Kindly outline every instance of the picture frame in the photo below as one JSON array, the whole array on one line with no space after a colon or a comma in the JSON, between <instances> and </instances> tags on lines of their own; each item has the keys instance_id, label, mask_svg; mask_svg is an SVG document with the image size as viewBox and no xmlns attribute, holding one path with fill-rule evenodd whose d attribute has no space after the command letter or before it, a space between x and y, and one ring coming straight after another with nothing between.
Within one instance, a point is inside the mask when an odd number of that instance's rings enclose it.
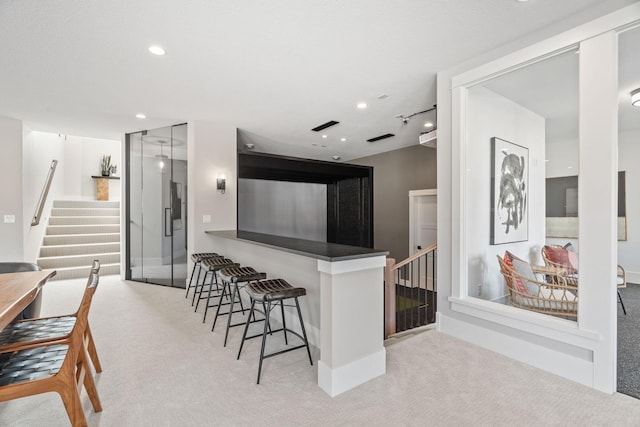
<instances>
[{"instance_id":1,"label":"picture frame","mask_svg":"<svg viewBox=\"0 0 640 427\"><path fill-rule=\"evenodd\" d=\"M491 209L490 244L495 245L525 241L528 241L528 204L529 182L529 152L528 148L497 137L491 137Z\"/></svg>"}]
</instances>

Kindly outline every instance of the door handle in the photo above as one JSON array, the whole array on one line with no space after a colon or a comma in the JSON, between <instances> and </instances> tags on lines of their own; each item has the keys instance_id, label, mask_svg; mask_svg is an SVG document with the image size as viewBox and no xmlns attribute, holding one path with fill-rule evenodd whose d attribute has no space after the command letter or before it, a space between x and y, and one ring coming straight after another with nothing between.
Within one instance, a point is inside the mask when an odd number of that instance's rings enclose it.
<instances>
[{"instance_id":1,"label":"door handle","mask_svg":"<svg viewBox=\"0 0 640 427\"><path fill-rule=\"evenodd\" d=\"M171 208L165 208L164 211L164 218L165 222L164 227L164 236L167 237L171 237L173 233L173 224L171 212ZM169 214L167 220L167 213Z\"/></svg>"}]
</instances>

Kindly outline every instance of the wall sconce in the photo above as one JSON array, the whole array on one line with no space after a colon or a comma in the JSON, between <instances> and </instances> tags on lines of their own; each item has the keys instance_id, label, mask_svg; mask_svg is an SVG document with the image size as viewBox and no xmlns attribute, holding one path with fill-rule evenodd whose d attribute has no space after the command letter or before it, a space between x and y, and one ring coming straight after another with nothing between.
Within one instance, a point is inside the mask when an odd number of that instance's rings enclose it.
<instances>
[{"instance_id":1,"label":"wall sconce","mask_svg":"<svg viewBox=\"0 0 640 427\"><path fill-rule=\"evenodd\" d=\"M218 177L216 181L216 186L217 190L221 192L221 194L225 194L226 182L226 180L224 176L223 175L219 177Z\"/></svg>"},{"instance_id":2,"label":"wall sconce","mask_svg":"<svg viewBox=\"0 0 640 427\"><path fill-rule=\"evenodd\" d=\"M640 107L640 88L635 90L630 93L631 97L631 101L633 106Z\"/></svg>"}]
</instances>

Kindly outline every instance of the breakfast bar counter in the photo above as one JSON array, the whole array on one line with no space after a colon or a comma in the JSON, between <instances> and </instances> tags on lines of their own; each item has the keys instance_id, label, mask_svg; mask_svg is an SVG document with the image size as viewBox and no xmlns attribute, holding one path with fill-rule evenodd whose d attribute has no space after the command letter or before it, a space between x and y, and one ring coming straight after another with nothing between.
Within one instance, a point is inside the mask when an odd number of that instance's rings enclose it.
<instances>
[{"instance_id":1,"label":"breakfast bar counter","mask_svg":"<svg viewBox=\"0 0 640 427\"><path fill-rule=\"evenodd\" d=\"M331 396L336 396L386 372L386 356L383 343L384 305L383 280L387 251L234 230L206 231L212 242L207 249L224 255L243 265L249 266L266 273L269 278L282 278L294 286L305 287L308 295L300 300L310 343L321 351L318 363L318 385ZM295 325L298 318L289 311L286 315L287 324Z\"/></svg>"}]
</instances>

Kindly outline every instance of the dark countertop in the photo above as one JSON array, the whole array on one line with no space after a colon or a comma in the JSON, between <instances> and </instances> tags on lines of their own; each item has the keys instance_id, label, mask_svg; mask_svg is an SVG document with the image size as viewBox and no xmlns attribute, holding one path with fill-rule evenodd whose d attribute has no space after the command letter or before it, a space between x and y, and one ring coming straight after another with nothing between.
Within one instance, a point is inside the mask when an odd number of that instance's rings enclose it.
<instances>
[{"instance_id":1,"label":"dark countertop","mask_svg":"<svg viewBox=\"0 0 640 427\"><path fill-rule=\"evenodd\" d=\"M255 244L321 260L332 262L357 259L378 256L384 256L388 255L388 251L331 243L322 242L265 234L244 231L228 230L222 231L205 231L205 233L220 237L237 240L248 241Z\"/></svg>"}]
</instances>

